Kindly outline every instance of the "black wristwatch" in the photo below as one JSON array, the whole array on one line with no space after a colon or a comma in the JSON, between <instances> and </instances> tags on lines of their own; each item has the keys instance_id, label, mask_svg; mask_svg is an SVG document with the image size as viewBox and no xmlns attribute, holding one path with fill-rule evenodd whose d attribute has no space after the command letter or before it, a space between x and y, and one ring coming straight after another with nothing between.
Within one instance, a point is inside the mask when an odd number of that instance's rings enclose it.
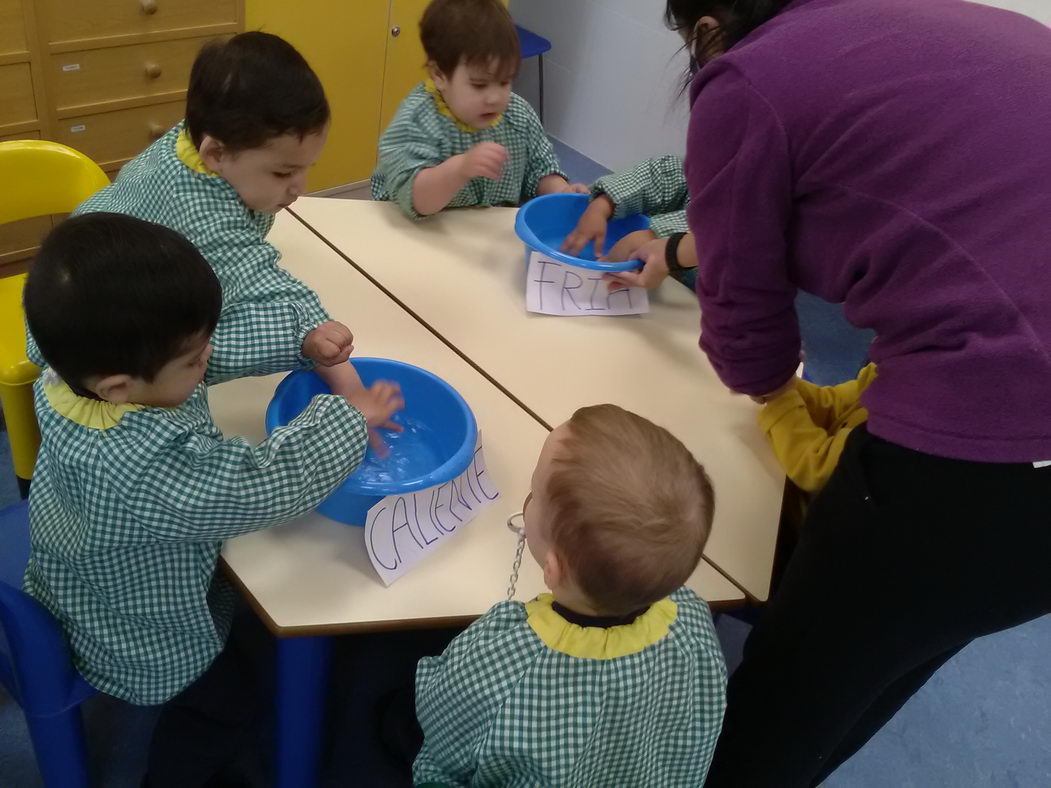
<instances>
[{"instance_id":1,"label":"black wristwatch","mask_svg":"<svg viewBox=\"0 0 1051 788\"><path fill-rule=\"evenodd\" d=\"M669 236L666 246L666 262L667 268L670 274L675 274L687 270L679 264L678 254L678 247L683 238L688 233L678 232Z\"/></svg>"}]
</instances>

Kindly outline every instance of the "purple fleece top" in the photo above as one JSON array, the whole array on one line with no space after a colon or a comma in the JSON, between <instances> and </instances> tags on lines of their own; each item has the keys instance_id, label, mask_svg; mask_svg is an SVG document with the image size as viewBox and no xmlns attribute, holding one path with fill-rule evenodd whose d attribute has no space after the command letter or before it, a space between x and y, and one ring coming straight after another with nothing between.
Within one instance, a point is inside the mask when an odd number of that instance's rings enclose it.
<instances>
[{"instance_id":1,"label":"purple fleece top","mask_svg":"<svg viewBox=\"0 0 1051 788\"><path fill-rule=\"evenodd\" d=\"M1051 30L1018 14L958 0L798 0L698 73L694 86L686 168L690 191L689 223L699 242L698 294L702 310L702 347L727 386L747 394L767 394L788 380L798 365L801 343L792 301L797 287L845 306L847 318L856 326L873 328L878 336L871 352L880 374L864 396L871 433L909 448L949 458L998 462L1051 461Z\"/></svg>"}]
</instances>

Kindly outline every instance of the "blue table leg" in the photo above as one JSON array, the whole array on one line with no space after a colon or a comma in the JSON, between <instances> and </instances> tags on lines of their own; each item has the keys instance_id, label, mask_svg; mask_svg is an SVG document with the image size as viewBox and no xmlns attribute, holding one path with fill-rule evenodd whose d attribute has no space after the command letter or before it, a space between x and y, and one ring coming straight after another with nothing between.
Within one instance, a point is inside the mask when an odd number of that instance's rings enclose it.
<instances>
[{"instance_id":1,"label":"blue table leg","mask_svg":"<svg viewBox=\"0 0 1051 788\"><path fill-rule=\"evenodd\" d=\"M277 686L276 711L277 719L276 788L312 788L318 784L321 755L322 736L332 639L328 637L291 637L277 639Z\"/></svg>"}]
</instances>

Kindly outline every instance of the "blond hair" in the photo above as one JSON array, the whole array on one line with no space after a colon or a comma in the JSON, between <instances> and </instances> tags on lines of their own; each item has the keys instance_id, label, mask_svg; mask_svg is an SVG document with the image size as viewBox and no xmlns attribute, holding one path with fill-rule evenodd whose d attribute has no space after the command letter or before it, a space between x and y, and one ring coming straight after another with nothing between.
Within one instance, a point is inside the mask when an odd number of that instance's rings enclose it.
<instances>
[{"instance_id":1,"label":"blond hair","mask_svg":"<svg viewBox=\"0 0 1051 788\"><path fill-rule=\"evenodd\" d=\"M606 615L627 614L660 600L685 583L698 564L712 524L715 497L708 475L686 447L666 429L612 404L579 408L568 422L566 436L552 466L546 492L550 507L550 543L575 583L593 605Z\"/></svg>"}]
</instances>

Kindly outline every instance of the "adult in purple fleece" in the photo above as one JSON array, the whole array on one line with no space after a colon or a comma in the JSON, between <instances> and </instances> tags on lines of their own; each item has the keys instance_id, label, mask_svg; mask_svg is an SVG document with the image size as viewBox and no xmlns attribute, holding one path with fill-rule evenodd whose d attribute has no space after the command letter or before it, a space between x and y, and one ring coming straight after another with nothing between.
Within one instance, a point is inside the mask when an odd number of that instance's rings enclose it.
<instances>
[{"instance_id":1,"label":"adult in purple fleece","mask_svg":"<svg viewBox=\"0 0 1051 788\"><path fill-rule=\"evenodd\" d=\"M880 375L863 397L870 423L851 437L832 481L810 509L798 548L730 686L726 722L708 785L815 785L866 742L945 661L974 638L1051 612L1051 470L1041 462L1051 460L1051 30L1018 14L957 0L669 0L667 18L702 65L691 87L692 111L686 163L690 192L689 223L699 245L697 291L702 311L701 346L730 389L761 398L781 390L799 365L799 333L793 303L797 288L846 305L847 319L878 334L870 352Z\"/></svg>"}]
</instances>

